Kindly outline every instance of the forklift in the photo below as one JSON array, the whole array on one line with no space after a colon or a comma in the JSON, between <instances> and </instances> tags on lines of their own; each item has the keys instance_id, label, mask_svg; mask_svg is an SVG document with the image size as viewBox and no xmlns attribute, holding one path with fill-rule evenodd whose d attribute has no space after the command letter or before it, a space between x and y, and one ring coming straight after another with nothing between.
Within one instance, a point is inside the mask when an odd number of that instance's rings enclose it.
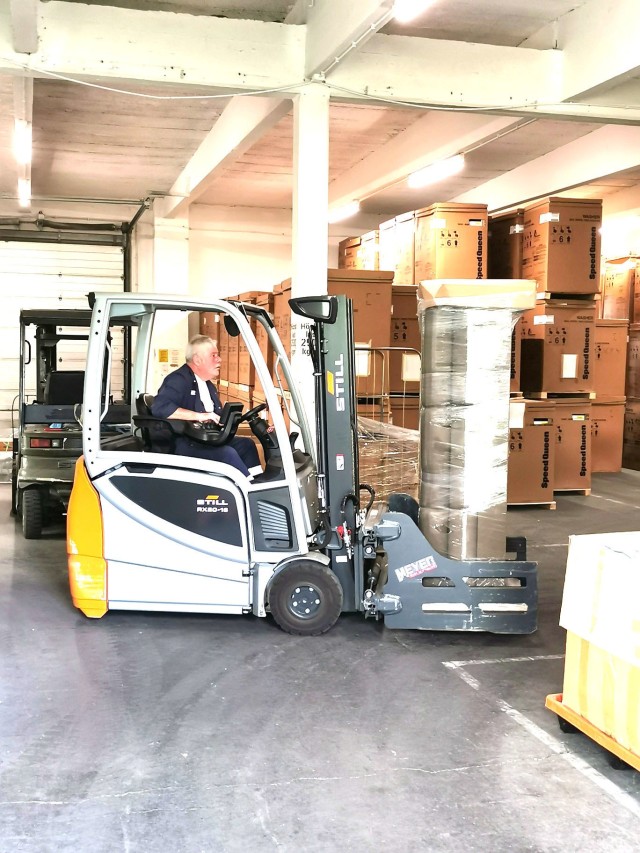
<instances>
[{"instance_id":1,"label":"forklift","mask_svg":"<svg viewBox=\"0 0 640 853\"><path fill-rule=\"evenodd\" d=\"M505 559L455 561L437 552L419 526L418 503L406 494L391 495L384 503L376 499L374 486L359 483L352 302L344 296L293 297L288 304L306 327L315 387L315 431L311 430L297 382L270 314L257 305L224 299L209 301L159 294L91 294L93 308L82 411L82 457L77 461L67 520L68 567L73 604L89 617L98 618L113 610L270 615L282 630L296 635L319 635L333 627L342 612L358 612L395 629L467 630L525 634L537 629L537 565L526 560L526 543L521 537L505 544ZM230 335L240 337L253 363L265 400L244 413L242 402L226 402L219 425L154 418L151 409L156 388L147 387L155 353L154 324L165 330L164 311L187 313L214 312ZM100 428L107 406L104 397L104 372L109 370L108 329L115 320L133 326L132 432L116 441L105 441ZM225 463L182 456L171 451L177 434L215 445L229 440L245 422L264 452L264 472L252 479ZM269 337L275 364L268 366L254 330ZM263 417L267 408L271 427Z\"/></svg>"},{"instance_id":2,"label":"forklift","mask_svg":"<svg viewBox=\"0 0 640 853\"><path fill-rule=\"evenodd\" d=\"M12 445L12 485L11 514L20 518L23 535L27 539L40 539L44 528L64 519L73 482L75 463L82 451L82 428L78 416L83 397L84 367L92 311L86 309L30 309L21 311L19 319L20 347L19 382L16 411L12 410L12 420L17 420ZM105 433L131 429L129 405L111 400L100 427ZM126 366L122 377L126 384ZM128 389L122 388L124 397Z\"/></svg>"}]
</instances>

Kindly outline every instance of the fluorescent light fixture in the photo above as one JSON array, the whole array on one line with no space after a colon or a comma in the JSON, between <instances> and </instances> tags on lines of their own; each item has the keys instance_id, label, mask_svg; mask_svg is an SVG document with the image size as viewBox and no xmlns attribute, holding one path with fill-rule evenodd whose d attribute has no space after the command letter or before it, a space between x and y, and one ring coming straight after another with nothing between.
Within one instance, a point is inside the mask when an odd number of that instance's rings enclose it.
<instances>
[{"instance_id":1,"label":"fluorescent light fixture","mask_svg":"<svg viewBox=\"0 0 640 853\"><path fill-rule=\"evenodd\" d=\"M29 207L31 200L31 183L30 179L19 178L18 181L18 199L20 207Z\"/></svg>"},{"instance_id":2,"label":"fluorescent light fixture","mask_svg":"<svg viewBox=\"0 0 640 853\"><path fill-rule=\"evenodd\" d=\"M407 183L410 188L420 188L437 182L460 172L464 166L464 155L460 154L447 159L436 162L425 168L412 173L407 179Z\"/></svg>"},{"instance_id":3,"label":"fluorescent light fixture","mask_svg":"<svg viewBox=\"0 0 640 853\"><path fill-rule=\"evenodd\" d=\"M423 12L436 1L434 0L396 0L393 11L394 18L401 23L405 23L411 21Z\"/></svg>"},{"instance_id":4,"label":"fluorescent light fixture","mask_svg":"<svg viewBox=\"0 0 640 853\"><path fill-rule=\"evenodd\" d=\"M24 165L31 163L32 157L32 126L30 122L22 119L16 119L14 131L14 155L16 160L19 164Z\"/></svg>"},{"instance_id":5,"label":"fluorescent light fixture","mask_svg":"<svg viewBox=\"0 0 640 853\"><path fill-rule=\"evenodd\" d=\"M336 223L354 216L360 209L360 202L356 200L349 203L329 211L328 218L328 222L331 224Z\"/></svg>"}]
</instances>

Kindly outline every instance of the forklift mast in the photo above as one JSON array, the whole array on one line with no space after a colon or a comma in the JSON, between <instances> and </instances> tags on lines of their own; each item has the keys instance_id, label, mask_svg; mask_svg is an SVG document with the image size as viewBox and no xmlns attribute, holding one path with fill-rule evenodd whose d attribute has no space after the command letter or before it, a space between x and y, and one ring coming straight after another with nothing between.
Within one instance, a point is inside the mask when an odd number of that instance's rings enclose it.
<instances>
[{"instance_id":1,"label":"forklift mast","mask_svg":"<svg viewBox=\"0 0 640 853\"><path fill-rule=\"evenodd\" d=\"M309 351L313 362L316 408L317 463L320 503L325 525L319 544L331 559L331 568L340 580L344 593L344 610L359 610L364 588L362 556L355 532L359 501L357 424L352 303L346 296L296 298L289 300L293 312L313 321L308 330Z\"/></svg>"}]
</instances>

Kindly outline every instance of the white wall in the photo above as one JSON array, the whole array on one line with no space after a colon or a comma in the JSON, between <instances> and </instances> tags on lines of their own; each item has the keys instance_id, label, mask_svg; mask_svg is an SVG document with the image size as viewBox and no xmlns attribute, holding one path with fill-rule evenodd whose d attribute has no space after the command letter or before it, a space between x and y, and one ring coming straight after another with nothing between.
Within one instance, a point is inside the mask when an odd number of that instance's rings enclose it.
<instances>
[{"instance_id":1,"label":"white wall","mask_svg":"<svg viewBox=\"0 0 640 853\"><path fill-rule=\"evenodd\" d=\"M640 255L640 187L632 187L605 197L603 201L602 256L609 259L624 257L628 255Z\"/></svg>"},{"instance_id":2,"label":"white wall","mask_svg":"<svg viewBox=\"0 0 640 853\"><path fill-rule=\"evenodd\" d=\"M270 291L277 284L291 276L291 211L287 209L234 208L198 205L193 205L190 210L189 263L189 292L195 295L226 297L253 290ZM331 226L327 254L327 267L338 267L338 242L346 237L362 233L375 227L378 217L365 217L340 226Z\"/></svg>"}]
</instances>

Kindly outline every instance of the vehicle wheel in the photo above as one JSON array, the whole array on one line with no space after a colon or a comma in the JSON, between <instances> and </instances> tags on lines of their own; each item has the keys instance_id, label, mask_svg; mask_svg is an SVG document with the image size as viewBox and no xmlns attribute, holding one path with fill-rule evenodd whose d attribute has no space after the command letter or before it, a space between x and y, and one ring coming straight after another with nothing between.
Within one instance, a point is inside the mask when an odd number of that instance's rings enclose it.
<instances>
[{"instance_id":1,"label":"vehicle wheel","mask_svg":"<svg viewBox=\"0 0 640 853\"><path fill-rule=\"evenodd\" d=\"M573 724L564 718L560 716L557 717L560 730L564 733L575 733L579 730Z\"/></svg>"},{"instance_id":2,"label":"vehicle wheel","mask_svg":"<svg viewBox=\"0 0 640 853\"><path fill-rule=\"evenodd\" d=\"M315 561L309 560L290 564L275 576L268 593L269 606L272 616L281 629L292 634L309 636L322 634L330 629L336 622L341 612L343 600L343 593L341 585L334 573L325 565Z\"/></svg>"},{"instance_id":3,"label":"vehicle wheel","mask_svg":"<svg viewBox=\"0 0 640 853\"><path fill-rule=\"evenodd\" d=\"M25 539L39 539L41 535L43 526L43 513L42 498L38 489L31 488L24 491L22 495L22 526L23 534Z\"/></svg>"}]
</instances>

